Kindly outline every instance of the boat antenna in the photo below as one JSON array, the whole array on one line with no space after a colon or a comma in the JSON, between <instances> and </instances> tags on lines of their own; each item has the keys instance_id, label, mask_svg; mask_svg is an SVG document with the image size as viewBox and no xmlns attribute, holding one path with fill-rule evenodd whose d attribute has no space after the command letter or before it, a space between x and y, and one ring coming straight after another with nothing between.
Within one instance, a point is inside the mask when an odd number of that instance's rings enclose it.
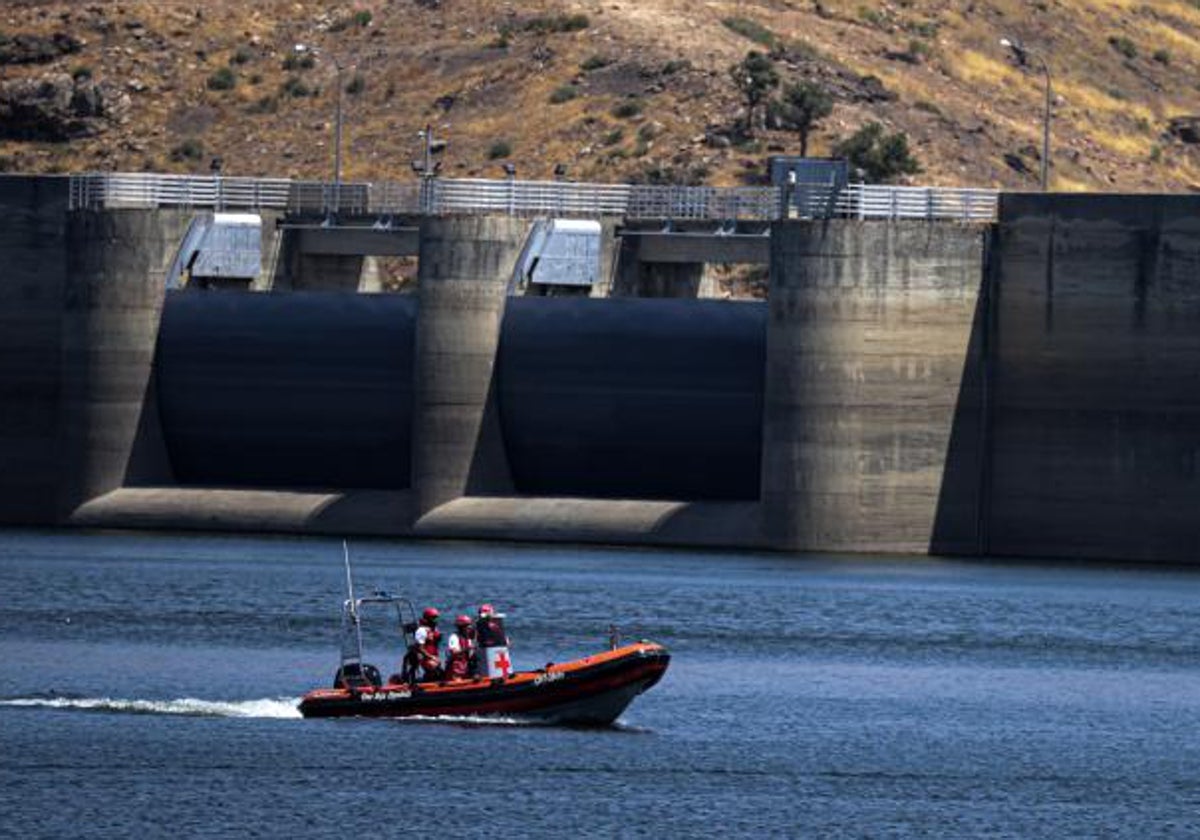
<instances>
[{"instance_id":1,"label":"boat antenna","mask_svg":"<svg viewBox=\"0 0 1200 840\"><path fill-rule=\"evenodd\" d=\"M343 551L348 593L347 611L354 633L355 653L360 670L363 658L363 644L361 624L358 616L353 587L352 573L347 541L343 538ZM345 657L343 653L343 667L345 667Z\"/></svg>"},{"instance_id":2,"label":"boat antenna","mask_svg":"<svg viewBox=\"0 0 1200 840\"><path fill-rule=\"evenodd\" d=\"M344 538L343 543L344 560L348 592L348 597L352 611L354 608L354 594L351 567L347 541Z\"/></svg>"}]
</instances>

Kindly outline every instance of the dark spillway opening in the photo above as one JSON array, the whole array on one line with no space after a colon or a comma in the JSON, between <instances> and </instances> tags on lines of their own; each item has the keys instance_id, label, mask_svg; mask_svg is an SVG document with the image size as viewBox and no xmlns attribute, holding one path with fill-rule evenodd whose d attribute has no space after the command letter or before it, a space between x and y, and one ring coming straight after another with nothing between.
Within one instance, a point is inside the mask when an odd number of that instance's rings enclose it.
<instances>
[{"instance_id":1,"label":"dark spillway opening","mask_svg":"<svg viewBox=\"0 0 1200 840\"><path fill-rule=\"evenodd\" d=\"M514 485L520 494L545 496L696 500L755 500L759 498L765 367L766 305L762 303L674 299L511 298L507 303L498 355L496 380L499 414Z\"/></svg>"},{"instance_id":2,"label":"dark spillway opening","mask_svg":"<svg viewBox=\"0 0 1200 840\"><path fill-rule=\"evenodd\" d=\"M417 302L413 296L326 293L258 294L193 290L169 293L164 309L156 365L156 388L166 448L176 480L181 485L235 487L318 489L342 488L403 489L410 486L414 338Z\"/></svg>"}]
</instances>

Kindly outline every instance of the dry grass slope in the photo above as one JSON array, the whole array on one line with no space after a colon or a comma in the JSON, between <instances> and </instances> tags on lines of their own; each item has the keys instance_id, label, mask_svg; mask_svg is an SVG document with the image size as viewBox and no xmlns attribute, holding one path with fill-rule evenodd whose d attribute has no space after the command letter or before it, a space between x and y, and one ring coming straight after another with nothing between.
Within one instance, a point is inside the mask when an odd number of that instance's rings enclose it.
<instances>
[{"instance_id":1,"label":"dry grass slope","mask_svg":"<svg viewBox=\"0 0 1200 840\"><path fill-rule=\"evenodd\" d=\"M837 105L815 135L812 153L821 154L870 119L908 134L924 170L914 182L1034 188L1039 163L1041 80L1035 69L1016 66L997 41L1014 36L1047 55L1055 78L1054 180L1057 188L1138 191L1200 190L1200 148L1166 133L1170 118L1200 112L1200 0L655 0L361 0L352 4L306 0L65 2L13 0L0 11L0 36L67 33L85 42L80 52L43 64L0 64L0 85L49 73L73 73L122 87L131 102L125 116L92 135L65 142L0 140L0 169L24 171L125 170L207 171L212 156L222 157L226 173L327 178L333 167L332 124L341 63L347 178L407 178L423 147L417 131L428 123L448 145L438 155L447 176L496 176L509 159L522 177L548 177L558 162L567 164L571 178L605 180L690 179L722 184L754 182L766 156L799 149L795 133L759 129L750 141L728 140L742 108L727 68L763 41L774 43L784 80L814 79L834 90Z\"/></svg>"}]
</instances>

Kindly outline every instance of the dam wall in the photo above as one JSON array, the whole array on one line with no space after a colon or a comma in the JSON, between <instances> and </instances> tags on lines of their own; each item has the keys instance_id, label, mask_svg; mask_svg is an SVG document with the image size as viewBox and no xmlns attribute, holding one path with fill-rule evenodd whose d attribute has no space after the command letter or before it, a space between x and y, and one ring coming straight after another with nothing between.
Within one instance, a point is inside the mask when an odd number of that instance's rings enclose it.
<instances>
[{"instance_id":1,"label":"dam wall","mask_svg":"<svg viewBox=\"0 0 1200 840\"><path fill-rule=\"evenodd\" d=\"M59 444L63 309L67 272L68 186L65 178L0 178L0 215L5 221L0 227L0 466L0 523L44 525L56 522L62 461Z\"/></svg>"},{"instance_id":2,"label":"dam wall","mask_svg":"<svg viewBox=\"0 0 1200 840\"><path fill-rule=\"evenodd\" d=\"M1110 558L1195 562L1200 533L1195 501L1200 498L1200 196L1023 196L1003 196L996 238L991 347L990 433L986 551L1002 555Z\"/></svg>"},{"instance_id":3,"label":"dam wall","mask_svg":"<svg viewBox=\"0 0 1200 840\"><path fill-rule=\"evenodd\" d=\"M768 301L734 301L660 297L652 285L611 290L612 297L525 297L511 280L531 223L513 218L466 216L421 219L417 294L361 294L313 279L320 291L164 290L164 272L192 215L182 210L68 211L67 179L0 177L0 405L0 523L598 542L765 549L1191 562L1200 527L1190 512L1200 484L1200 198L1164 196L1004 196L997 225L841 220L777 222L770 234Z\"/></svg>"}]
</instances>

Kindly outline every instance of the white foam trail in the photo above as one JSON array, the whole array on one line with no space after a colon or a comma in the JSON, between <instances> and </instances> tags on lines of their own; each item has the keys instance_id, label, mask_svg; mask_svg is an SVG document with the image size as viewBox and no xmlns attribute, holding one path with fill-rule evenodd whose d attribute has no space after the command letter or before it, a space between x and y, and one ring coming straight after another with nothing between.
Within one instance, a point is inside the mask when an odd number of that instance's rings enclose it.
<instances>
[{"instance_id":1,"label":"white foam trail","mask_svg":"<svg viewBox=\"0 0 1200 840\"><path fill-rule=\"evenodd\" d=\"M474 715L411 715L403 717L394 718L395 722L408 723L440 723L456 725L485 726L510 726L517 727L546 725L541 722L494 716Z\"/></svg>"},{"instance_id":2,"label":"white foam trail","mask_svg":"<svg viewBox=\"0 0 1200 840\"><path fill-rule=\"evenodd\" d=\"M301 717L296 700L292 698L269 698L241 701L214 701L189 698L161 700L122 699L104 697L100 698L19 698L0 700L0 706L78 710L120 713L176 715L210 717L291 719Z\"/></svg>"}]
</instances>

